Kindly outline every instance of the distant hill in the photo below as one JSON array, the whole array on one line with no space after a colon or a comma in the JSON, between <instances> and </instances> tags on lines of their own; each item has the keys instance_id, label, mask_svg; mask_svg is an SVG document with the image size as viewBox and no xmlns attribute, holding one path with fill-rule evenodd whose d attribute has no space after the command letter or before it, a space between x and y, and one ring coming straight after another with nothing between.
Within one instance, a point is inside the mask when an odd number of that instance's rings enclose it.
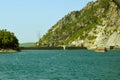
<instances>
[{"instance_id":1,"label":"distant hill","mask_svg":"<svg viewBox=\"0 0 120 80\"><path fill-rule=\"evenodd\" d=\"M22 43L18 46L23 47L35 47L35 43L33 42L29 42L27 43Z\"/></svg>"},{"instance_id":2,"label":"distant hill","mask_svg":"<svg viewBox=\"0 0 120 80\"><path fill-rule=\"evenodd\" d=\"M42 46L48 46L50 47L55 46L55 47L63 45L70 46L81 46L83 45L88 48L97 47L108 47L113 46L120 47L120 0L98 0L95 2L89 2L82 10L78 11L74 11L66 15L53 26L52 27L39 41L39 45Z\"/></svg>"}]
</instances>

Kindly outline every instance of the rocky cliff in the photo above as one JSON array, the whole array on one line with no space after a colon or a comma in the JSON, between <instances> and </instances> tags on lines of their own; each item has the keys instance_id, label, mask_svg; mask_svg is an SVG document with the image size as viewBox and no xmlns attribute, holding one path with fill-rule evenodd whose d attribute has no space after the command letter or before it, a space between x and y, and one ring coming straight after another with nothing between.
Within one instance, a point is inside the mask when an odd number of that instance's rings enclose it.
<instances>
[{"instance_id":1,"label":"rocky cliff","mask_svg":"<svg viewBox=\"0 0 120 80\"><path fill-rule=\"evenodd\" d=\"M53 26L52 27L39 41L39 45L42 46L50 46L48 47L55 46L60 46L64 45L69 46L79 46L83 45L88 48L101 47L107 47L107 48L111 46L120 47L120 0L98 0L95 2L89 2L82 10L78 11L74 11L66 15Z\"/></svg>"}]
</instances>

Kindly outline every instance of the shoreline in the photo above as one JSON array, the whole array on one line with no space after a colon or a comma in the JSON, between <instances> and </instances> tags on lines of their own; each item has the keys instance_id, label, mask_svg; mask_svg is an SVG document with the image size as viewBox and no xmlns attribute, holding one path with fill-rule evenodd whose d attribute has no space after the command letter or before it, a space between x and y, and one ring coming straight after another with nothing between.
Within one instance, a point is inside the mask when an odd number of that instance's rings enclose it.
<instances>
[{"instance_id":1,"label":"shoreline","mask_svg":"<svg viewBox=\"0 0 120 80\"><path fill-rule=\"evenodd\" d=\"M10 53L13 52L11 53L20 52L18 50L12 49L0 49L0 53Z\"/></svg>"},{"instance_id":2,"label":"shoreline","mask_svg":"<svg viewBox=\"0 0 120 80\"><path fill-rule=\"evenodd\" d=\"M20 47L20 50L79 50L86 49L87 51L87 48L75 47L66 47L65 49L62 47Z\"/></svg>"},{"instance_id":3,"label":"shoreline","mask_svg":"<svg viewBox=\"0 0 120 80\"><path fill-rule=\"evenodd\" d=\"M20 49L0 49L0 53L13 53L20 52L22 50L64 50L63 47L20 47ZM66 50L94 50L95 52L95 49L90 49L77 47L66 47L65 51ZM111 50L120 50L119 48L115 48L117 49L107 49L108 51ZM99 52L99 51L98 50L98 52Z\"/></svg>"}]
</instances>

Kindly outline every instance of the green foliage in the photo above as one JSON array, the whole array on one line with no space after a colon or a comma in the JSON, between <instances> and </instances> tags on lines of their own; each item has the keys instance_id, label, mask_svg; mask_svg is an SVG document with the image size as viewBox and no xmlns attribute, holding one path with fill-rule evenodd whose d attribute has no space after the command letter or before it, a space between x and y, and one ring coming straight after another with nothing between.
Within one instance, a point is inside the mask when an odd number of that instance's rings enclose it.
<instances>
[{"instance_id":1,"label":"green foliage","mask_svg":"<svg viewBox=\"0 0 120 80\"><path fill-rule=\"evenodd\" d=\"M120 0L113 0L117 5L118 3L119 9L120 7Z\"/></svg>"},{"instance_id":2,"label":"green foliage","mask_svg":"<svg viewBox=\"0 0 120 80\"><path fill-rule=\"evenodd\" d=\"M82 40L85 39L87 36L87 32L89 32L92 28L96 26L96 24L94 23L92 24L88 24L88 25L83 27L75 32L71 35L70 36L67 40L66 43L70 41L72 41L78 38L79 36ZM86 34L83 33L86 32Z\"/></svg>"},{"instance_id":3,"label":"green foliage","mask_svg":"<svg viewBox=\"0 0 120 80\"><path fill-rule=\"evenodd\" d=\"M91 35L87 37L88 40L92 40L96 39L96 36Z\"/></svg>"},{"instance_id":4,"label":"green foliage","mask_svg":"<svg viewBox=\"0 0 120 80\"><path fill-rule=\"evenodd\" d=\"M0 48L4 48L5 49L9 48L14 49L18 49L19 44L18 41L18 40L14 34L15 33L10 32L5 29L1 30L0 31Z\"/></svg>"}]
</instances>

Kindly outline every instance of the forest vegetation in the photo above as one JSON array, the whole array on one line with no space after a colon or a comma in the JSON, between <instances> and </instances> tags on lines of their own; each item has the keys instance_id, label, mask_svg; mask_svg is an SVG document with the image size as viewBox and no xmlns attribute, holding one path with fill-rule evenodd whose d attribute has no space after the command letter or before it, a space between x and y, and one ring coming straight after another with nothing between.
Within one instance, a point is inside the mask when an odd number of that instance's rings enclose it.
<instances>
[{"instance_id":1,"label":"forest vegetation","mask_svg":"<svg viewBox=\"0 0 120 80\"><path fill-rule=\"evenodd\" d=\"M17 37L13 34L15 33L5 30L7 29L4 29L0 30L0 49L9 49L18 50L19 48L19 43Z\"/></svg>"}]
</instances>

